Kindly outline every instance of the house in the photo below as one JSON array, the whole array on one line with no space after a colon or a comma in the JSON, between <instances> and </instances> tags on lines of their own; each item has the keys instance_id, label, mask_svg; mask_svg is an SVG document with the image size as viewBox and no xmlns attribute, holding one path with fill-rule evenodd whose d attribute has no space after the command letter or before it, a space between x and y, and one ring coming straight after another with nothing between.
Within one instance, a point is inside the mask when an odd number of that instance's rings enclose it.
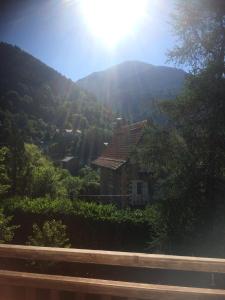
<instances>
[{"instance_id":1,"label":"house","mask_svg":"<svg viewBox=\"0 0 225 300\"><path fill-rule=\"evenodd\" d=\"M130 158L131 152L134 147L139 145L142 139L147 124L147 120L133 124L119 127L115 131L110 144L106 147L101 156L92 162L92 164L100 168L100 175L101 195L107 196L102 199L108 199L108 202L116 202L120 207L131 206L145 206L150 200L149 178L149 174L142 170L140 168L137 164L133 163Z\"/></svg>"}]
</instances>

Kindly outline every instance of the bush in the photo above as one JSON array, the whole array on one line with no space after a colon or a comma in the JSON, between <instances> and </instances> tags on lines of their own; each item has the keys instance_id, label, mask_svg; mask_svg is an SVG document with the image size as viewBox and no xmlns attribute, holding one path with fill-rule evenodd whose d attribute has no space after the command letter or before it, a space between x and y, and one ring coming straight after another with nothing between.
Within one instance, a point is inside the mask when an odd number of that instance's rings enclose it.
<instances>
[{"instance_id":1,"label":"bush","mask_svg":"<svg viewBox=\"0 0 225 300\"><path fill-rule=\"evenodd\" d=\"M155 231L158 227L157 221L158 215L156 210L151 206L143 210L139 209L120 209L111 204L98 204L94 202L78 201L80 200L73 201L66 199L59 199L41 198L37 199L23 198L8 199L1 203L8 215L13 214L17 223L22 225L18 237L19 243L26 243L28 235L32 235L30 229L34 223L40 224L51 219L62 220L63 224L66 224L70 238L71 243L73 247L82 248L97 248L114 250L135 251L141 251L146 250L147 243L151 237L156 237Z\"/></svg>"},{"instance_id":2,"label":"bush","mask_svg":"<svg viewBox=\"0 0 225 300\"><path fill-rule=\"evenodd\" d=\"M1 147L0 150L0 197L5 195L10 188L10 181L8 176L7 167L7 157L9 150L9 149L5 147Z\"/></svg>"},{"instance_id":3,"label":"bush","mask_svg":"<svg viewBox=\"0 0 225 300\"><path fill-rule=\"evenodd\" d=\"M89 219L95 221L105 221L119 223L144 224L151 224L152 214L152 209L149 208L144 210L138 209L133 210L128 208L124 209L118 209L115 205L111 204L99 204L95 202L77 200L73 201L65 199L38 198L34 199L25 197L26 198L14 198L5 200L2 204L5 210L9 213L24 213L41 215L52 216L78 216L82 218Z\"/></svg>"},{"instance_id":4,"label":"bush","mask_svg":"<svg viewBox=\"0 0 225 300\"><path fill-rule=\"evenodd\" d=\"M32 235L28 237L28 240L27 244L29 245L36 246L57 247L62 247L69 248L70 246L69 240L66 233L66 225L62 225L62 221L50 220L52 221L45 221L41 228L36 224L33 225Z\"/></svg>"},{"instance_id":5,"label":"bush","mask_svg":"<svg viewBox=\"0 0 225 300\"><path fill-rule=\"evenodd\" d=\"M10 225L12 218L11 216L6 217L3 213L3 211L4 210L0 209L0 243L7 243L11 242L14 236L15 232L16 229L20 227L15 225Z\"/></svg>"}]
</instances>

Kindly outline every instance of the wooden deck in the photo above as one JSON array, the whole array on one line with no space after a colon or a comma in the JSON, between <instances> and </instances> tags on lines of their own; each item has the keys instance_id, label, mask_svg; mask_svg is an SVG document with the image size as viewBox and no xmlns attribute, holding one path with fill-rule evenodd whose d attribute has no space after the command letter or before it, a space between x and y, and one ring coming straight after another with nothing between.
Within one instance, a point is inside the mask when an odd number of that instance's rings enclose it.
<instances>
[{"instance_id":1,"label":"wooden deck","mask_svg":"<svg viewBox=\"0 0 225 300\"><path fill-rule=\"evenodd\" d=\"M42 274L8 270L0 270L0 300L44 300L48 299L52 300L99 299L105 300L124 299L129 299L174 300L172 299L187 300L214 299L216 300L225 299L225 290L221 289L190 287L164 285L145 283L138 283L132 282L75 277L50 274ZM185 257L134 253L103 251L75 249L48 248L11 245L0 245L0 258L13 258L27 260L40 260L54 262L72 262L101 265L141 268L149 268L171 270L177 270L214 273L225 273L225 259L217 259L193 257Z\"/></svg>"}]
</instances>

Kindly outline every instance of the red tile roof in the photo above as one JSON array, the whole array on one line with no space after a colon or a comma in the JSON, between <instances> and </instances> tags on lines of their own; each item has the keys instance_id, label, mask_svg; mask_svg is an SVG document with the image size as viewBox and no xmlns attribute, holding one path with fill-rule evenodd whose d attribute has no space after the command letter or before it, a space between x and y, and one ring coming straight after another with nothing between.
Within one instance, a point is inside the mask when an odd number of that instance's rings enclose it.
<instances>
[{"instance_id":1,"label":"red tile roof","mask_svg":"<svg viewBox=\"0 0 225 300\"><path fill-rule=\"evenodd\" d=\"M132 146L136 146L139 142L143 134L144 130L147 124L147 120L143 121L124 126L116 130L114 134L111 142L103 152L101 156L91 163L101 167L109 168L115 170L122 166L125 162L126 163L129 157Z\"/></svg>"}]
</instances>

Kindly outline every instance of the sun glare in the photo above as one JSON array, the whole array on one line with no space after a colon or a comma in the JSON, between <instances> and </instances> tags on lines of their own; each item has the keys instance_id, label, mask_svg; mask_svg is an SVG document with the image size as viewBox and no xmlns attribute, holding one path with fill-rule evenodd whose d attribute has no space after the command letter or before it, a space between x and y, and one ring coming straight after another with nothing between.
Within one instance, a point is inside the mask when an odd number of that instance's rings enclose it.
<instances>
[{"instance_id":1,"label":"sun glare","mask_svg":"<svg viewBox=\"0 0 225 300\"><path fill-rule=\"evenodd\" d=\"M133 33L145 16L147 7L147 0L81 0L81 11L87 25L92 33L109 47L114 47L122 40L127 36Z\"/></svg>"}]
</instances>

